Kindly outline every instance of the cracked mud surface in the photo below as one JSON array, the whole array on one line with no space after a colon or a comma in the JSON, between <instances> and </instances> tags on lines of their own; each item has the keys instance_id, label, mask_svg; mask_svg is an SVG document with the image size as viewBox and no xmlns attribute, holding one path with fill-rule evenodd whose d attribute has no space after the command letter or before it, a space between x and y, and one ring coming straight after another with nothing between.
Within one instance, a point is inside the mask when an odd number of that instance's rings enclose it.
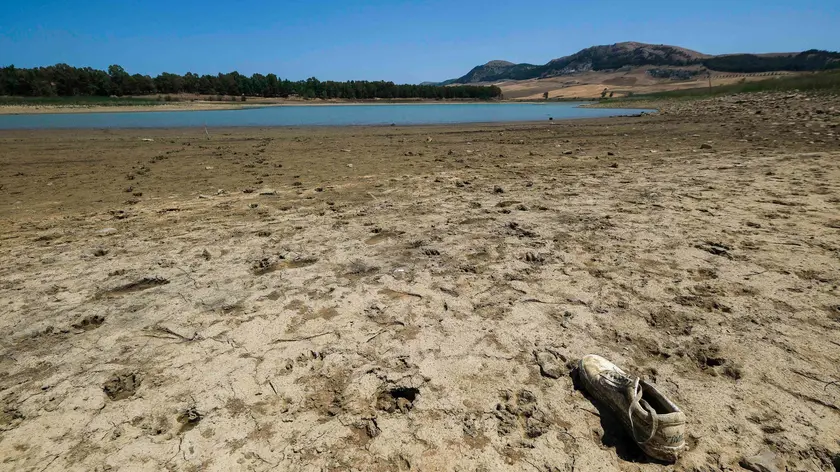
<instances>
[{"instance_id":1,"label":"cracked mud surface","mask_svg":"<svg viewBox=\"0 0 840 472\"><path fill-rule=\"evenodd\" d=\"M0 330L0 470L538 470L542 471L663 470L645 459L573 383L568 366L585 354L598 353L659 384L689 415L689 450L674 469L696 471L739 470L739 460L769 447L794 471L829 471L840 443L840 320L840 119L837 99L765 95L672 105L656 116L532 124L419 127L215 130L208 141L202 130L0 132Z\"/></svg>"}]
</instances>

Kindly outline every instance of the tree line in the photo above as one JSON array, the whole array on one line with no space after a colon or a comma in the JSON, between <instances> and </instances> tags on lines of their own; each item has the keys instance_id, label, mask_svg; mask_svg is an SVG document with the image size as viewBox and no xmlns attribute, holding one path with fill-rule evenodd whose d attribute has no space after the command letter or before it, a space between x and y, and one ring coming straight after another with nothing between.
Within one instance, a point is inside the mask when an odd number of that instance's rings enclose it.
<instances>
[{"instance_id":1,"label":"tree line","mask_svg":"<svg viewBox=\"0 0 840 472\"><path fill-rule=\"evenodd\" d=\"M781 55L761 56L750 54L737 54L713 57L703 60L703 66L716 71L742 73L753 73L775 71L815 71L836 69L840 68L840 53L812 49L795 55Z\"/></svg>"},{"instance_id":2,"label":"tree line","mask_svg":"<svg viewBox=\"0 0 840 472\"><path fill-rule=\"evenodd\" d=\"M258 97L284 97L297 96L305 98L338 99L473 99L488 100L502 97L501 89L495 86L452 86L397 84L387 81L321 81L313 77L305 80L293 81L278 78L275 74L255 74L248 76L236 72L202 75L189 72L185 74L162 73L154 77L138 74L130 74L118 65L110 65L107 71L99 70L88 67L78 68L63 63L51 66L34 68L17 68L12 65L0 68L0 96L43 97L48 96L137 96L156 94L176 94L180 93Z\"/></svg>"}]
</instances>

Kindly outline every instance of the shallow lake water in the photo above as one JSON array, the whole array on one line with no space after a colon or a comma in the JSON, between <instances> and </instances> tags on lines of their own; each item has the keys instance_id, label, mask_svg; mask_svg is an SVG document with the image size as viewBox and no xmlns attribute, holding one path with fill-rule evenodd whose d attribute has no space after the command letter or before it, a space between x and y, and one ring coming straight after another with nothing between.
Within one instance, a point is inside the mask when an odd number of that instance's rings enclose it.
<instances>
[{"instance_id":1,"label":"shallow lake water","mask_svg":"<svg viewBox=\"0 0 840 472\"><path fill-rule=\"evenodd\" d=\"M94 113L37 114L0 115L0 129L160 128L179 127L241 127L308 126L452 124L459 123L502 122L555 120L634 115L650 110L628 109L580 108L581 103L564 102L560 103L491 103L442 104L323 105L313 106L275 106L229 110Z\"/></svg>"}]
</instances>

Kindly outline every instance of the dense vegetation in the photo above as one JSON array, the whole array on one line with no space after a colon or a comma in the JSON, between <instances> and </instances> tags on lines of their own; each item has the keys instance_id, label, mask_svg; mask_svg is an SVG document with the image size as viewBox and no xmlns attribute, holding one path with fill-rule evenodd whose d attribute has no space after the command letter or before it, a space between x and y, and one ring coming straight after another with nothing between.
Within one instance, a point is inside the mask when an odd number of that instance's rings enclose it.
<instances>
[{"instance_id":1,"label":"dense vegetation","mask_svg":"<svg viewBox=\"0 0 840 472\"><path fill-rule=\"evenodd\" d=\"M214 96L219 95L261 97L288 97L294 95L306 98L341 99L404 99L413 98L436 99L490 99L502 97L499 87L418 85L406 84L400 85L384 81L350 81L346 82L320 81L314 77L299 82L280 79L274 74L254 74L249 77L236 72L224 74L208 75L163 73L153 78L147 75L130 74L118 65L112 65L105 71L88 68L77 68L62 63L52 66L27 69L10 66L0 68L0 96L48 97L97 96L101 97L191 93Z\"/></svg>"},{"instance_id":2,"label":"dense vegetation","mask_svg":"<svg viewBox=\"0 0 840 472\"><path fill-rule=\"evenodd\" d=\"M840 53L816 50L809 50L795 55L775 56L760 56L748 54L742 54L712 57L703 61L703 65L712 70L726 72L751 73L775 71L814 71L840 68Z\"/></svg>"},{"instance_id":3,"label":"dense vegetation","mask_svg":"<svg viewBox=\"0 0 840 472\"><path fill-rule=\"evenodd\" d=\"M695 77L702 72L698 70L678 69L666 69L654 68L647 71L648 74L655 78L666 78L674 80L688 80Z\"/></svg>"},{"instance_id":4,"label":"dense vegetation","mask_svg":"<svg viewBox=\"0 0 840 472\"><path fill-rule=\"evenodd\" d=\"M638 43L620 43L612 45L596 46L584 49L572 55L553 60L544 65L519 64L507 63L503 66L497 65L503 61L495 61L475 68L462 77L445 82L466 84L484 81L519 80L560 76L579 72L621 69L625 67L656 66L659 71L664 67L702 66L713 71L737 73L753 73L779 71L820 71L840 68L840 53L820 50L810 50L795 54L767 55L740 54L720 56L708 56L684 49L665 45L654 45Z\"/></svg>"},{"instance_id":5,"label":"dense vegetation","mask_svg":"<svg viewBox=\"0 0 840 472\"><path fill-rule=\"evenodd\" d=\"M528 64L518 64L508 63L504 61L492 61L474 68L464 76L458 79L454 79L443 82L442 85L447 85L455 83L459 83L463 84L481 82L494 82L502 80L522 80L534 77L532 70L540 66Z\"/></svg>"}]
</instances>

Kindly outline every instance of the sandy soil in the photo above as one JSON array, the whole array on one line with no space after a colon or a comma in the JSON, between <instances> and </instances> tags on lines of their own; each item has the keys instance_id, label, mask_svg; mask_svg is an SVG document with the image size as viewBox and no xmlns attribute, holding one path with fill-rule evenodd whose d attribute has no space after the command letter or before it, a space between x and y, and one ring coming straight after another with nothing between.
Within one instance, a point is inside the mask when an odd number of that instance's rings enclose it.
<instances>
[{"instance_id":1,"label":"sandy soil","mask_svg":"<svg viewBox=\"0 0 840 472\"><path fill-rule=\"evenodd\" d=\"M507 99L518 100L531 100L542 99L545 92L549 92L549 98L561 98L565 99L580 98L590 99L599 97L605 88L614 93L617 98L632 93L637 95L667 91L708 87L708 80L705 75L699 75L693 80L683 80L657 79L646 73L647 68L635 68L628 71L602 72L589 72L560 77L504 82L499 85ZM767 74L732 74L714 73L712 77L712 86L728 85L742 81L760 81L794 74L789 72L775 72L772 77Z\"/></svg>"},{"instance_id":2,"label":"sandy soil","mask_svg":"<svg viewBox=\"0 0 840 472\"><path fill-rule=\"evenodd\" d=\"M202 130L0 132L0 330L0 471L213 470L707 471L740 470L739 461L766 448L791 471L831 471L840 448L840 220L840 100L768 95L664 104L660 115L587 121L481 126L217 130L207 141ZM614 420L576 388L568 367L586 353L598 353L655 382L689 414L689 450L674 468L648 462L617 428Z\"/></svg>"}]
</instances>

